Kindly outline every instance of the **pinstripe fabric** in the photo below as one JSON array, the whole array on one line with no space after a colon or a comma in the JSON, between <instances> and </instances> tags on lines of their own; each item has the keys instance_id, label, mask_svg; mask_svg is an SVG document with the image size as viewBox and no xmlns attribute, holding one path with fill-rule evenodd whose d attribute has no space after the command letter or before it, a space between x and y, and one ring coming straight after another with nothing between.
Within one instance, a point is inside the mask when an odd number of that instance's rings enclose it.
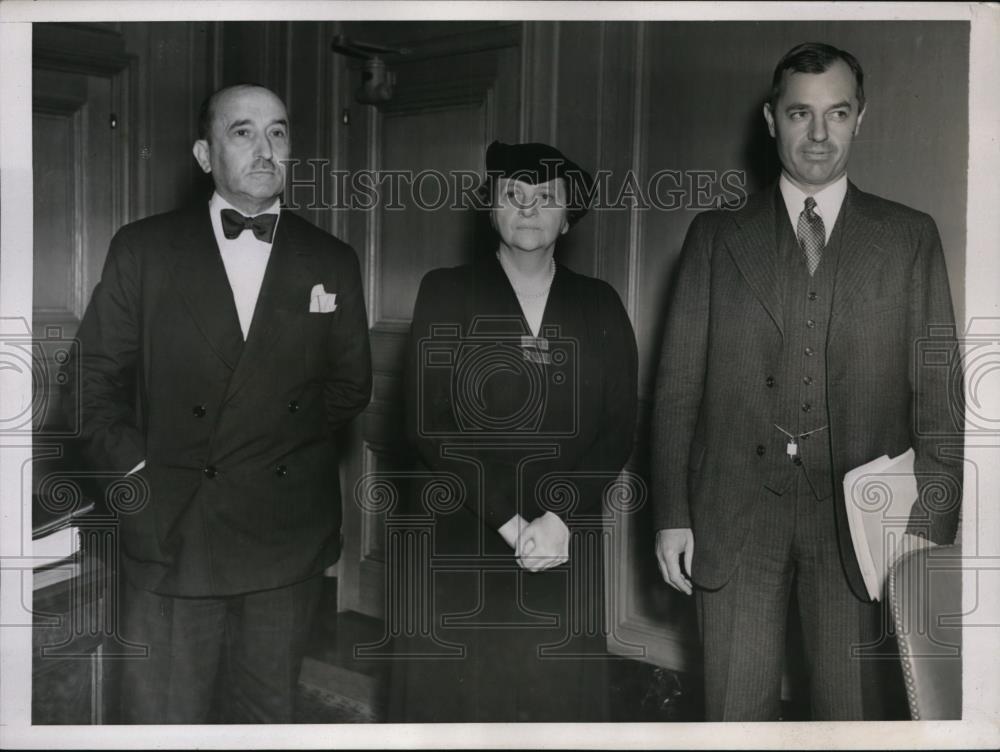
<instances>
[{"instance_id":1,"label":"pinstripe fabric","mask_svg":"<svg viewBox=\"0 0 1000 752\"><path fill-rule=\"evenodd\" d=\"M121 711L123 723L161 724L221 722L236 723L291 723L294 694L309 632L321 592L321 577L315 576L286 587L222 598L192 598L165 596L139 589L127 581L123 637L136 644L148 646L148 656L122 661ZM213 701L217 696L219 718L213 717Z\"/></svg>"},{"instance_id":2,"label":"pinstripe fabric","mask_svg":"<svg viewBox=\"0 0 1000 752\"><path fill-rule=\"evenodd\" d=\"M777 720L780 712L780 695L783 657L785 653L786 617L794 570L790 557L795 525L795 494L772 495L757 502L741 564L731 581L717 591L699 590L697 594L699 623L704 651L706 721L760 720L765 721Z\"/></svg>"},{"instance_id":3,"label":"pinstripe fabric","mask_svg":"<svg viewBox=\"0 0 1000 752\"><path fill-rule=\"evenodd\" d=\"M832 499L817 501L803 475L799 478L797 492L770 496L756 505L747 546L733 579L719 590L698 592L699 619L705 654L706 721L770 721L779 719L786 618L791 588L795 587L805 644L812 720L860 720L878 717L877 659L858 658L852 649L871 639L879 626L879 604L863 603L854 596L843 574L837 544Z\"/></svg>"},{"instance_id":4,"label":"pinstripe fabric","mask_svg":"<svg viewBox=\"0 0 1000 752\"><path fill-rule=\"evenodd\" d=\"M710 720L765 720L777 717L789 589L796 586L807 647L814 719L880 718L879 660L857 661L850 647L877 635L879 608L869 604L847 529L842 480L847 471L881 455L897 456L913 444L922 494L936 484L950 487L949 504L916 504L909 525L926 530L935 542L949 542L954 535L961 489L961 459L950 459L940 447L961 450L962 428L948 402L962 397L952 393L945 370L919 358L917 348L929 329L954 324L940 240L931 217L863 192L850 184L833 235L840 234L833 280L814 279L808 293L825 307L809 337L826 330L821 345L803 340L799 330L811 309L790 305L775 232L775 189L754 195L739 212L709 212L696 217L688 232L671 295L655 391L652 443L652 494L656 529L691 528L696 542L691 576L698 587L706 660L706 701ZM786 438L774 429L791 397L782 390L791 385L788 347L816 348L819 386L809 415L827 416L829 465L816 461L812 469L829 471L831 484L813 495L800 471L791 487L776 476L776 458L785 458ZM939 339L942 348L954 345L954 336Z\"/></svg>"},{"instance_id":5,"label":"pinstripe fabric","mask_svg":"<svg viewBox=\"0 0 1000 752\"><path fill-rule=\"evenodd\" d=\"M754 504L765 497L770 455L785 452L785 440L774 429L774 399L765 379L780 367L787 326L775 242L774 189L753 195L740 211L716 211L699 214L690 226L670 293L654 396L651 444L651 495L656 529L692 528L697 542L692 574L697 585L717 589L731 578L746 539ZM840 481L847 471L885 453L894 457L914 445L922 495L911 519L912 528L927 530L932 541L945 544L955 536L961 487L961 395L953 390L949 369L918 361L916 349L933 325L939 333L954 321L940 240L933 220L927 215L861 191L849 183L826 347L827 377L826 405L830 418L831 463L838 506L844 503ZM841 507L837 517L842 558L855 593L867 597L846 528L846 514ZM949 499L929 504L933 482L949 488ZM954 335L942 334L936 343L942 348L954 346Z\"/></svg>"}]
</instances>

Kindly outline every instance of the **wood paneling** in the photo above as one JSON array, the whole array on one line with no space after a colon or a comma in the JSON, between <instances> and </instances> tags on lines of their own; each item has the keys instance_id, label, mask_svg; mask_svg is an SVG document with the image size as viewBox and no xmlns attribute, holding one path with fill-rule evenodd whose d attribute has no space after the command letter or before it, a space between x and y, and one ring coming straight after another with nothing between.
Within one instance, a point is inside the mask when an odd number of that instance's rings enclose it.
<instances>
[{"instance_id":1,"label":"wood paneling","mask_svg":"<svg viewBox=\"0 0 1000 752\"><path fill-rule=\"evenodd\" d=\"M373 400L362 421L364 449L359 462L347 464L345 489L353 490L360 479L379 473L406 473L413 462L404 440L401 385L402 351L420 279L430 269L471 261L479 243L477 212L454 204L462 185L459 173L481 175L485 146L494 138L515 141L519 119L519 28L493 24L468 29L459 37L453 24L345 24L343 30L351 39L406 47L411 54L392 58L388 68L397 76L393 98L379 107L351 105L352 120L348 134L348 170L377 175L376 200L370 195L356 196L371 207L351 211L349 240L361 253L366 273L374 372ZM384 519L348 499L345 508L345 547L340 566L340 606L380 616L384 608ZM359 81L356 64L347 66L353 90Z\"/></svg>"},{"instance_id":2,"label":"wood paneling","mask_svg":"<svg viewBox=\"0 0 1000 752\"><path fill-rule=\"evenodd\" d=\"M127 51L138 60L137 113L137 131L129 140L130 152L137 165L136 216L144 216L176 209L198 199L208 199L212 186L196 164L191 151L192 145L197 136L197 116L201 102L213 88L209 52L213 27L208 23L164 22L160 23L122 23L121 28Z\"/></svg>"},{"instance_id":3,"label":"wood paneling","mask_svg":"<svg viewBox=\"0 0 1000 752\"><path fill-rule=\"evenodd\" d=\"M115 228L131 211L132 166L126 140L132 123L131 90L134 79L134 59L126 53L121 37L112 29L40 24L33 26L32 74L34 207L33 212L33 325L41 369L37 369L34 427L49 436L74 435L76 428L64 419L58 391L64 344L71 342L104 262L106 251Z\"/></svg>"},{"instance_id":4,"label":"wood paneling","mask_svg":"<svg viewBox=\"0 0 1000 752\"><path fill-rule=\"evenodd\" d=\"M77 103L67 103L71 106L61 112L48 108L42 112L37 105L33 120L35 213L33 234L36 251L35 262L40 268L49 271L34 275L33 307L37 316L46 318L79 319L80 315L82 248L80 242L79 199L82 193L82 177L75 157L81 151L82 129L82 114Z\"/></svg>"},{"instance_id":5,"label":"wood paneling","mask_svg":"<svg viewBox=\"0 0 1000 752\"><path fill-rule=\"evenodd\" d=\"M31 597L33 618L32 653L32 724L103 724L114 718L113 697L106 674L115 665L106 652L105 643L111 627L105 619L117 610L108 606L106 587L108 574L102 561L90 553L78 553L72 578L34 591Z\"/></svg>"},{"instance_id":6,"label":"wood paneling","mask_svg":"<svg viewBox=\"0 0 1000 752\"><path fill-rule=\"evenodd\" d=\"M414 178L411 189L404 189L400 209L381 209L381 251L374 321L410 321L416 296L415 280L419 280L427 270L439 266L453 266L468 261L475 231L476 218L472 209L457 210L449 208L452 178L460 170L475 173L482 158L482 143L486 139L491 92L485 87L480 91L470 90L467 97L459 95L452 102L428 111L387 110L382 119L383 170L398 171ZM450 138L438 142L434 149L413 149L412 143L431 143L441 133L450 133ZM444 209L430 210L443 201Z\"/></svg>"}]
</instances>

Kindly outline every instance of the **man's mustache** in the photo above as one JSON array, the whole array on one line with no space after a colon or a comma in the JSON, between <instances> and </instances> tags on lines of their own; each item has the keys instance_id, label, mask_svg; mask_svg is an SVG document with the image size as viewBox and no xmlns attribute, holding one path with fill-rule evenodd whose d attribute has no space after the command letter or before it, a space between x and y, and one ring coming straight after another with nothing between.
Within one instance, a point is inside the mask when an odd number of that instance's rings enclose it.
<instances>
[{"instance_id":1,"label":"man's mustache","mask_svg":"<svg viewBox=\"0 0 1000 752\"><path fill-rule=\"evenodd\" d=\"M279 164L271 159L265 158L259 158L253 162L251 166L251 170L257 170L278 171Z\"/></svg>"}]
</instances>

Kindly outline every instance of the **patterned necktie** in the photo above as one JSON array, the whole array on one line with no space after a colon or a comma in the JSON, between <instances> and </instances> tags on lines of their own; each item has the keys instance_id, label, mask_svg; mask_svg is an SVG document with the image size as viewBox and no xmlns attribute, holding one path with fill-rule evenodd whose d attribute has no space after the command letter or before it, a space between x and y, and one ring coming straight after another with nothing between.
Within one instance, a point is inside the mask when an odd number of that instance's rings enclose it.
<instances>
[{"instance_id":1,"label":"patterned necktie","mask_svg":"<svg viewBox=\"0 0 1000 752\"><path fill-rule=\"evenodd\" d=\"M232 209L222 209L221 214L222 226L225 237L232 240L237 237L246 229L250 229L257 239L268 243L272 241L278 214L263 214L252 217L247 217Z\"/></svg>"},{"instance_id":2,"label":"patterned necktie","mask_svg":"<svg viewBox=\"0 0 1000 752\"><path fill-rule=\"evenodd\" d=\"M825 228L822 218L815 212L816 200L810 196L805 199L805 208L799 216L797 224L797 239L805 255L808 271L811 277L814 274L820 262L825 243Z\"/></svg>"}]
</instances>

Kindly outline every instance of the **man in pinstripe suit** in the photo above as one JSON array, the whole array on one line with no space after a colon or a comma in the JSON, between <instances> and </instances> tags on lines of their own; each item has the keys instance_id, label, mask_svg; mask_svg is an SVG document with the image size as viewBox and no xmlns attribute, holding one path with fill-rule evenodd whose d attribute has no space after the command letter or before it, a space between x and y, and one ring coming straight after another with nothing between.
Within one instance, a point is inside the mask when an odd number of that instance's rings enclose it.
<instances>
[{"instance_id":1,"label":"man in pinstripe suit","mask_svg":"<svg viewBox=\"0 0 1000 752\"><path fill-rule=\"evenodd\" d=\"M850 148L864 117L863 71L853 55L825 44L805 44L792 49L777 65L764 115L783 164L779 183L734 212L710 211L694 219L685 242L667 324L656 388L653 436L653 481L658 561L664 578L673 588L696 596L705 657L706 714L709 720L777 720L780 712L780 689L789 598L795 587L804 638L813 720L845 720L879 717L884 690L871 662L851 647L879 642L879 609L867 596L847 530L842 484L845 472L882 455L896 456L914 446L920 498L911 511L906 539L944 544L955 536L961 491L961 394L949 394L948 370L916 362L917 344L931 326L955 325L938 229L928 215L858 190L846 177ZM927 491L947 488L943 501Z\"/></svg>"}]
</instances>

